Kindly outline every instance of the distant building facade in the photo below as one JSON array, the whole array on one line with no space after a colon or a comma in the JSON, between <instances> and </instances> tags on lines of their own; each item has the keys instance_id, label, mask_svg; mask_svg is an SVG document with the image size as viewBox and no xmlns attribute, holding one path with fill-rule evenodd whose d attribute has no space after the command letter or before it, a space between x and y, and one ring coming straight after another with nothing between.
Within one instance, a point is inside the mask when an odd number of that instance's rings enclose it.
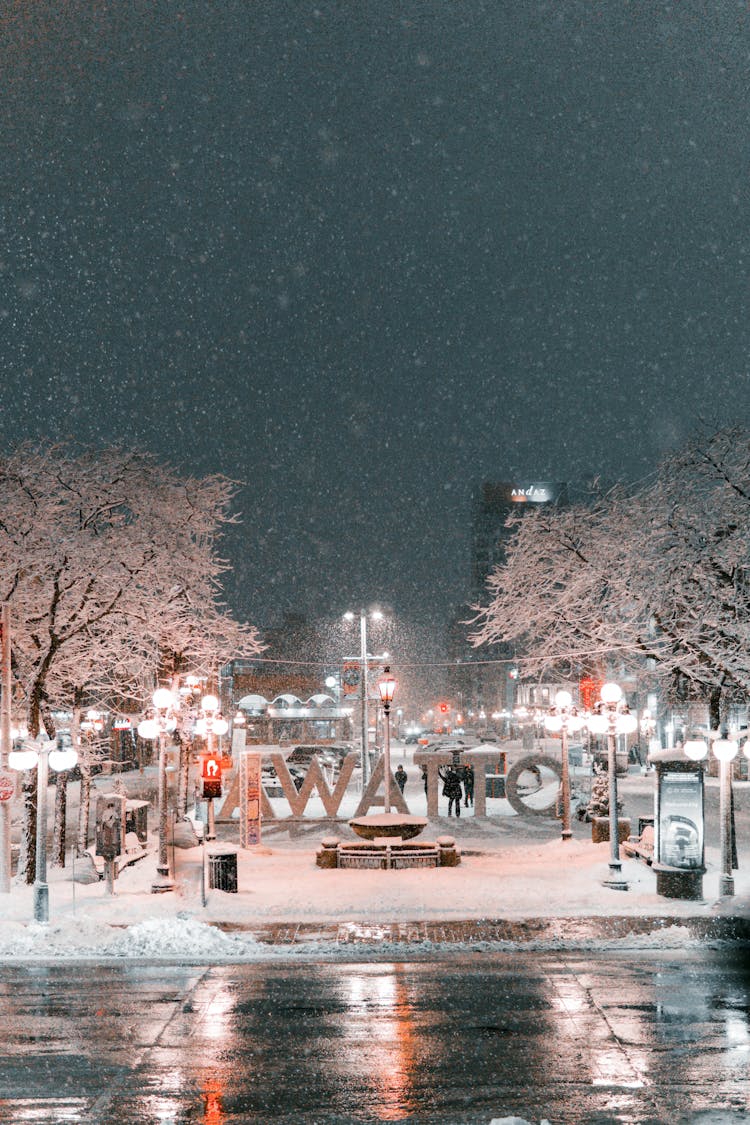
<instances>
[{"instance_id":1,"label":"distant building facade","mask_svg":"<svg viewBox=\"0 0 750 1125\"><path fill-rule=\"evenodd\" d=\"M559 481L517 479L501 481L484 481L474 490L471 505L470 589L466 604L458 609L448 628L448 648L452 665L448 690L454 702L454 713L462 715L465 726L490 727L509 734L518 686L513 647L502 643L474 648L468 640L469 627L465 622L473 616L472 605L487 604L486 582L493 569L506 561L508 544L515 530L507 525L510 517L526 514L545 506L564 507L569 503L567 484Z\"/></svg>"},{"instance_id":2,"label":"distant building facade","mask_svg":"<svg viewBox=\"0 0 750 1125\"><path fill-rule=\"evenodd\" d=\"M517 480L499 482L485 481L475 491L472 499L471 578L472 602L482 599L487 578L495 567L505 562L507 546L514 530L506 526L509 517L525 514L546 506L562 507L568 505L568 487L562 482Z\"/></svg>"}]
</instances>

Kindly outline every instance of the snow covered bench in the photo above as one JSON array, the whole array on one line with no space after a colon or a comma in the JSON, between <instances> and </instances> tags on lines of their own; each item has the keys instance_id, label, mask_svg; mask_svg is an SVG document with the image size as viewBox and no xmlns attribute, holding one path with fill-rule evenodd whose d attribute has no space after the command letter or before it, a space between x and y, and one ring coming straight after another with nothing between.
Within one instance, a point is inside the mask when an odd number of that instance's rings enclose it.
<instances>
[{"instance_id":1,"label":"snow covered bench","mask_svg":"<svg viewBox=\"0 0 750 1125\"><path fill-rule=\"evenodd\" d=\"M632 837L622 843L622 848L625 854L632 857L642 859L649 865L653 862L654 846L654 829L653 825L645 825L640 837Z\"/></svg>"},{"instance_id":2,"label":"snow covered bench","mask_svg":"<svg viewBox=\"0 0 750 1125\"><path fill-rule=\"evenodd\" d=\"M147 850L135 832L127 832L125 838L125 851L114 858L115 868L117 873L125 867L134 863L147 854ZM97 853L93 847L86 850L85 854L91 861L96 872L101 880L105 874L105 858Z\"/></svg>"},{"instance_id":3,"label":"snow covered bench","mask_svg":"<svg viewBox=\"0 0 750 1125\"><path fill-rule=\"evenodd\" d=\"M193 809L188 811L186 815L174 824L173 841L175 846L181 848L191 848L197 846L204 837L204 825L197 815L197 810Z\"/></svg>"}]
</instances>

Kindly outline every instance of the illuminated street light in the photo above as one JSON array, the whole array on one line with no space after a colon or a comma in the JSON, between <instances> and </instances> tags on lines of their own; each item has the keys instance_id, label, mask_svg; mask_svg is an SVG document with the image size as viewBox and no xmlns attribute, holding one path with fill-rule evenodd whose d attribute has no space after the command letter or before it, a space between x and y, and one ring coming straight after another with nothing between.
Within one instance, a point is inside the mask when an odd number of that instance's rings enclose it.
<instances>
[{"instance_id":1,"label":"illuminated street light","mask_svg":"<svg viewBox=\"0 0 750 1125\"><path fill-rule=\"evenodd\" d=\"M562 826L561 837L564 842L572 839L570 804L570 784L568 738L568 732L575 733L580 731L584 724L583 718L572 704L572 698L569 692L561 690L556 693L554 706L543 722L547 730L552 733L561 732L561 784Z\"/></svg>"},{"instance_id":2,"label":"illuminated street light","mask_svg":"<svg viewBox=\"0 0 750 1125\"><path fill-rule=\"evenodd\" d=\"M616 683L609 682L602 685L599 702L595 713L588 718L588 728L593 734L607 734L608 756L610 860L609 865L609 877L602 883L612 889L627 890L629 885L622 875L622 867L619 848L618 802L616 768L616 739L618 734L632 733L639 726L636 717L630 714L621 689Z\"/></svg>"},{"instance_id":3,"label":"illuminated street light","mask_svg":"<svg viewBox=\"0 0 750 1125\"><path fill-rule=\"evenodd\" d=\"M708 752L708 747L706 742L701 739L687 739L682 747L686 757L692 761L699 761L705 758Z\"/></svg>"},{"instance_id":4,"label":"illuminated street light","mask_svg":"<svg viewBox=\"0 0 750 1125\"><path fill-rule=\"evenodd\" d=\"M196 733L206 739L206 748L209 759L214 756L214 749L213 742L214 736L222 736L228 732L228 724L219 711L220 704L218 698L211 694L206 694L201 701L202 718L196 720L195 729ZM207 797L207 822L206 841L216 840L215 825L214 797Z\"/></svg>"},{"instance_id":5,"label":"illuminated street light","mask_svg":"<svg viewBox=\"0 0 750 1125\"><path fill-rule=\"evenodd\" d=\"M390 814L390 781L391 777L390 754L390 709L397 685L395 678L390 674L390 670L387 666L384 670L385 676L377 683L383 707L385 718L384 763L384 810L386 814Z\"/></svg>"},{"instance_id":6,"label":"illuminated street light","mask_svg":"<svg viewBox=\"0 0 750 1125\"><path fill-rule=\"evenodd\" d=\"M368 681L367 621L368 612L364 609L360 609L359 613L360 631L360 685L361 721L361 755L362 783L364 788L368 782L370 774L369 753ZM369 615L372 621L383 619L383 613L378 610L371 610ZM353 622L357 618L353 612L349 611L342 615L346 621Z\"/></svg>"},{"instance_id":7,"label":"illuminated street light","mask_svg":"<svg viewBox=\"0 0 750 1125\"><path fill-rule=\"evenodd\" d=\"M734 884L731 841L732 837L731 792L731 764L737 753L738 747L736 740L725 738L716 738L712 744L712 751L719 763L720 787L720 842L721 870L719 882L719 893L723 896L734 896Z\"/></svg>"},{"instance_id":8,"label":"illuminated street light","mask_svg":"<svg viewBox=\"0 0 750 1125\"><path fill-rule=\"evenodd\" d=\"M17 770L37 769L36 854L33 900L34 919L39 922L49 922L49 888L46 880L47 806L48 768L61 772L72 768L79 758L75 749L57 750L57 740L40 740L23 750L11 751L8 757L8 766Z\"/></svg>"},{"instance_id":9,"label":"illuminated street light","mask_svg":"<svg viewBox=\"0 0 750 1125\"><path fill-rule=\"evenodd\" d=\"M177 723L172 711L176 704L176 699L172 692L167 689L161 688L153 692L152 701L157 716L142 720L137 729L141 738L159 743L158 778L159 848L157 870L157 877L152 884L152 893L163 893L174 890L174 882L170 875L167 838L168 813L167 802L166 745L167 734L175 731Z\"/></svg>"}]
</instances>

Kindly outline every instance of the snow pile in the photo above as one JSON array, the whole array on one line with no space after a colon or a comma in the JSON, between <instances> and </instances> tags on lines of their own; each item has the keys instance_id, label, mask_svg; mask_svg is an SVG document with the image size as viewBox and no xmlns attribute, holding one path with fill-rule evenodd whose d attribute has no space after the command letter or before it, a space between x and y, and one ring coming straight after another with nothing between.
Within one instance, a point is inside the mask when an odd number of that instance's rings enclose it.
<instances>
[{"instance_id":1,"label":"snow pile","mask_svg":"<svg viewBox=\"0 0 750 1125\"><path fill-rule=\"evenodd\" d=\"M9 958L54 960L89 955L98 955L111 938L113 930L109 925L81 917L66 919L59 923L44 924L40 923L4 922L0 934L0 957Z\"/></svg>"},{"instance_id":2,"label":"snow pile","mask_svg":"<svg viewBox=\"0 0 750 1125\"><path fill-rule=\"evenodd\" d=\"M673 924L668 926L657 926L647 933L627 935L626 943L628 948L656 949L671 948L706 947L707 943L704 938L693 937L687 927Z\"/></svg>"},{"instance_id":3,"label":"snow pile","mask_svg":"<svg viewBox=\"0 0 750 1125\"><path fill-rule=\"evenodd\" d=\"M508 1116L510 1117L493 1118L489 1125L534 1125L530 1122L517 1116ZM540 1123L540 1125L550 1125L549 1120L543 1119Z\"/></svg>"},{"instance_id":4,"label":"snow pile","mask_svg":"<svg viewBox=\"0 0 750 1125\"><path fill-rule=\"evenodd\" d=\"M245 951L246 947L255 944L253 937L246 934L239 939L215 927L187 916L178 916L174 918L150 918L135 924L107 942L99 952L106 956L142 958L178 958L182 961L230 958Z\"/></svg>"},{"instance_id":5,"label":"snow pile","mask_svg":"<svg viewBox=\"0 0 750 1125\"><path fill-rule=\"evenodd\" d=\"M411 960L447 955L482 953L550 952L640 949L645 950L683 949L711 945L693 936L685 925L655 926L647 932L607 938L599 936L551 937L521 941L437 941L416 939L410 943L381 940L338 941L324 934L294 943L270 945L258 940L248 931L230 933L183 912L173 917L155 916L144 918L129 927L114 926L78 916L47 924L7 922L0 929L0 956L3 960L36 961L95 960L107 958L178 962L182 964L231 963L267 960L315 960L335 961L398 960L407 956Z\"/></svg>"}]
</instances>

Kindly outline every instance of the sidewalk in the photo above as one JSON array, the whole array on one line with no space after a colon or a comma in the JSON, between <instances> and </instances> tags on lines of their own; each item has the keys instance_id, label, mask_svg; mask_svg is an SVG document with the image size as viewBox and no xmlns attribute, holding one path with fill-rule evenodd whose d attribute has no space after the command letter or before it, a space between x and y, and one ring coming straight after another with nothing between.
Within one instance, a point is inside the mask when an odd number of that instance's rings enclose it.
<instances>
[{"instance_id":1,"label":"sidewalk","mask_svg":"<svg viewBox=\"0 0 750 1125\"><path fill-rule=\"evenodd\" d=\"M540 944L571 947L577 944L620 940L649 936L658 937L660 931L678 929L692 939L708 943L721 942L740 942L750 945L750 917L718 916L711 918L666 916L656 919L652 916L633 916L525 919L520 921L504 920L469 920L450 922L395 923L386 925L345 923L323 926L312 924L278 924L239 926L228 923L218 923L218 928L229 934L238 930L251 933L255 940L268 946L285 946L326 943L342 946L368 945L461 944L473 947L491 942L536 947Z\"/></svg>"},{"instance_id":2,"label":"sidewalk","mask_svg":"<svg viewBox=\"0 0 750 1125\"><path fill-rule=\"evenodd\" d=\"M321 839L333 833L348 839L349 825L312 822L293 827L271 822L265 825L261 845L239 849L237 823L218 824L219 841L237 849L238 893L207 890L203 906L203 848L169 849L174 863L175 890L164 895L150 893L156 870L155 835L148 856L122 872L110 896L103 881L85 885L74 882L72 869L49 869L50 935L59 950L94 956L111 942L111 933L151 926L156 951L159 925L164 946L180 947L175 935L191 923L195 949L201 944L197 935L212 926L217 939L244 936L266 950L330 948L429 946L445 942L470 948L499 943L577 947L584 943L626 939L641 942L750 940L750 782L736 786L739 868L735 873L735 896L719 897L718 790L709 780L706 792L706 870L701 901L667 899L656 894L656 875L642 860L623 858L622 868L629 890L613 890L602 885L608 874L609 844L592 844L590 825L573 820L574 840L562 843L559 822L545 817L502 815L476 820L467 809L459 820L442 817L427 824L424 839L453 834L463 854L459 867L392 871L319 869L314 861ZM33 888L14 885L9 895L0 897L0 955L18 956L33 928ZM626 812L634 821L652 809L653 777L631 774L620 785ZM415 787L407 796L411 810L417 812Z\"/></svg>"}]
</instances>

